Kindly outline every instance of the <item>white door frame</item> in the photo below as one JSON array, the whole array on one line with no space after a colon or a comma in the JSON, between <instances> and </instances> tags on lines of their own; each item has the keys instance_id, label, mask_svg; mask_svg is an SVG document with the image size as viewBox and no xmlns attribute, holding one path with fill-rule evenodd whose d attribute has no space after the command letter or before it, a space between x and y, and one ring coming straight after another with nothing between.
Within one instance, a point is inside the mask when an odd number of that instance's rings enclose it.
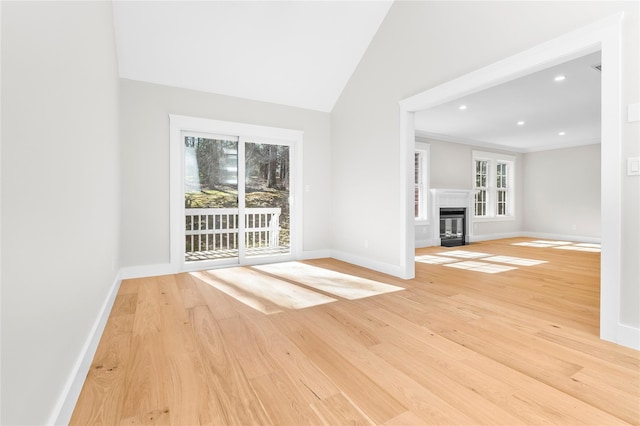
<instances>
[{"instance_id":1,"label":"white door frame","mask_svg":"<svg viewBox=\"0 0 640 426\"><path fill-rule=\"evenodd\" d=\"M621 242L621 230L620 225L622 217L621 201L622 103L622 25L623 13L619 13L566 34L466 75L400 101L401 201L401 223L404 230L401 240L401 266L404 278L413 278L415 274L414 249L415 230L412 209L413 154L415 143L414 114L418 111L433 107L599 50L602 55L602 81L601 118L602 122L601 145L601 183L603 190L601 195L602 237L600 315L600 338L627 345L635 339L632 330L620 324L621 274L620 270Z\"/></svg>"},{"instance_id":2,"label":"white door frame","mask_svg":"<svg viewBox=\"0 0 640 426\"><path fill-rule=\"evenodd\" d=\"M188 132L229 135L239 137L239 145L248 139L252 139L258 142L273 143L278 140L287 143L290 147L290 157L291 161L290 178L291 215L290 220L290 254L277 258L281 260L288 260L299 259L302 247L302 147L303 135L302 131L192 117L170 114L170 207L170 263L172 273L229 265L224 262L213 263L207 262L197 262L187 265L184 260L184 219L185 215L183 190L184 186L184 153L182 137L182 132ZM246 264L252 264L273 261L272 257L246 259ZM244 176L242 172L243 164L239 164L239 179ZM239 261L233 264L244 264L244 260L240 263L240 256Z\"/></svg>"}]
</instances>

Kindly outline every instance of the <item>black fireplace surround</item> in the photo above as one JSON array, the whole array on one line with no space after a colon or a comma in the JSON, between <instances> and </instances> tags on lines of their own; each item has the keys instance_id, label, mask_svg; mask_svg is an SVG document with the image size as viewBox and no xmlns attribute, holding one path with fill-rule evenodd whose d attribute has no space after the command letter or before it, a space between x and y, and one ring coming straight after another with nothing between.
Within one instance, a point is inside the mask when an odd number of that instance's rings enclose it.
<instances>
[{"instance_id":1,"label":"black fireplace surround","mask_svg":"<svg viewBox=\"0 0 640 426\"><path fill-rule=\"evenodd\" d=\"M455 208L440 208L440 234L441 246L448 247L466 245L466 208Z\"/></svg>"}]
</instances>

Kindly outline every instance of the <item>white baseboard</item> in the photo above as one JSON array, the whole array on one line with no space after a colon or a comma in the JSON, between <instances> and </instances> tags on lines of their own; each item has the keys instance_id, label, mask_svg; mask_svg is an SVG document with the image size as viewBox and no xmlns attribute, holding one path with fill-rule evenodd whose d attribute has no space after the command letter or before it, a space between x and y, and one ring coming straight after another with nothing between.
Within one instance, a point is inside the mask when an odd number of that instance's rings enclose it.
<instances>
[{"instance_id":1,"label":"white baseboard","mask_svg":"<svg viewBox=\"0 0 640 426\"><path fill-rule=\"evenodd\" d=\"M419 248L430 247L434 245L435 245L433 240L431 239L425 239L421 240L416 240L415 247L415 248Z\"/></svg>"},{"instance_id":2,"label":"white baseboard","mask_svg":"<svg viewBox=\"0 0 640 426\"><path fill-rule=\"evenodd\" d=\"M130 266L121 268L120 273L121 280L156 276L172 274L179 272L171 264L167 263L168 264L158 264L135 266ZM332 257L332 250L315 250L313 251L303 251L301 254L300 259L306 259L327 258ZM218 267L228 267L234 265L221 265Z\"/></svg>"},{"instance_id":3,"label":"white baseboard","mask_svg":"<svg viewBox=\"0 0 640 426\"><path fill-rule=\"evenodd\" d=\"M332 251L327 249L323 250L317 250L303 251L301 255L301 259L311 259L330 258L332 255Z\"/></svg>"},{"instance_id":4,"label":"white baseboard","mask_svg":"<svg viewBox=\"0 0 640 426\"><path fill-rule=\"evenodd\" d=\"M165 275L172 274L177 272L171 264L167 263L168 264L159 264L123 267L120 271L120 275L121 279L129 279Z\"/></svg>"},{"instance_id":5,"label":"white baseboard","mask_svg":"<svg viewBox=\"0 0 640 426\"><path fill-rule=\"evenodd\" d=\"M469 236L469 242L477 242L495 240L500 239L520 237L524 235L519 232L513 232L511 233L487 234Z\"/></svg>"},{"instance_id":6,"label":"white baseboard","mask_svg":"<svg viewBox=\"0 0 640 426\"><path fill-rule=\"evenodd\" d=\"M105 299L90 331L86 341L74 366L47 424L60 425L68 425L92 362L120 286L121 281L120 274L117 274L113 283Z\"/></svg>"},{"instance_id":7,"label":"white baseboard","mask_svg":"<svg viewBox=\"0 0 640 426\"><path fill-rule=\"evenodd\" d=\"M121 280L157 276L179 273L171 264L167 263L168 264L158 264L135 266L130 266L121 268L120 273ZM327 258L332 257L332 250L315 250L313 251L303 251L301 254L300 259L306 259ZM221 265L218 267L229 267L234 265ZM270 260L267 262L271 262L274 260ZM195 266L194 270L198 268Z\"/></svg>"},{"instance_id":8,"label":"white baseboard","mask_svg":"<svg viewBox=\"0 0 640 426\"><path fill-rule=\"evenodd\" d=\"M521 232L518 236L542 239L566 241L584 243L601 243L601 237L585 236L576 235L560 234L550 233L528 232Z\"/></svg>"},{"instance_id":9,"label":"white baseboard","mask_svg":"<svg viewBox=\"0 0 640 426\"><path fill-rule=\"evenodd\" d=\"M512 233L488 234L483 235L479 235L467 236L466 241L467 244L475 242L487 241L508 238L512 238L525 236L519 232L514 232ZM441 241L440 238L434 239L416 240L416 248L428 247L441 245Z\"/></svg>"},{"instance_id":10,"label":"white baseboard","mask_svg":"<svg viewBox=\"0 0 640 426\"><path fill-rule=\"evenodd\" d=\"M479 242L486 241L509 238L525 237L550 240L559 240L583 243L600 243L601 239L598 237L575 235L558 234L550 233L524 232L514 232L510 233L490 234L468 236L468 242ZM416 240L416 248L435 246L436 245L440 245L440 240Z\"/></svg>"},{"instance_id":11,"label":"white baseboard","mask_svg":"<svg viewBox=\"0 0 640 426\"><path fill-rule=\"evenodd\" d=\"M617 331L617 339L616 343L626 347L632 348L640 351L640 329L630 326L623 324L618 324Z\"/></svg>"},{"instance_id":12,"label":"white baseboard","mask_svg":"<svg viewBox=\"0 0 640 426\"><path fill-rule=\"evenodd\" d=\"M332 258L380 272L398 277L402 277L404 272L400 266L377 261L343 252L334 250L330 253Z\"/></svg>"}]
</instances>

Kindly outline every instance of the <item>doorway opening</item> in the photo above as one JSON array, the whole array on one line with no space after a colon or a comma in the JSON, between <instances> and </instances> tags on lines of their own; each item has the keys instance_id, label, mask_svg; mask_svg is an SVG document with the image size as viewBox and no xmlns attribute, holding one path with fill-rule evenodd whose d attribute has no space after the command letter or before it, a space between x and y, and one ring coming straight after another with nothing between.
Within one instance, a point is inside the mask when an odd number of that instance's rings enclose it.
<instances>
[{"instance_id":1,"label":"doorway opening","mask_svg":"<svg viewBox=\"0 0 640 426\"><path fill-rule=\"evenodd\" d=\"M611 17L569 33L508 58L406 99L400 101L401 197L401 219L404 230L401 249L403 264L404 278L413 278L415 274L414 250L415 232L412 207L412 190L413 154L415 147L414 116L416 112L480 91L548 67L600 50L602 54L602 69L601 104L602 128L601 133L601 219L602 245L601 268L600 338L619 343L624 333L619 322L620 312L620 289L621 281L619 263L621 251L621 231L618 225L621 219L621 184L620 155L622 143L621 128L622 117L621 70L621 35L622 13Z\"/></svg>"}]
</instances>

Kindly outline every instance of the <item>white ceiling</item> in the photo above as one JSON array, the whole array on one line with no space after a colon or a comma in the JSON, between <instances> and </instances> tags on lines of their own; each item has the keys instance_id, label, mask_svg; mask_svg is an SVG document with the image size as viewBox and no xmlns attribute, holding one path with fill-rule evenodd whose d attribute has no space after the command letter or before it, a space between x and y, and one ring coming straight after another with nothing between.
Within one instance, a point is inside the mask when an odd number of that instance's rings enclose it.
<instances>
[{"instance_id":1,"label":"white ceiling","mask_svg":"<svg viewBox=\"0 0 640 426\"><path fill-rule=\"evenodd\" d=\"M600 115L601 92L600 73L591 67L600 63L600 52L591 54L529 75L427 110L416 113L416 134L446 141L472 144L521 152L528 152L589 144L600 143ZM562 81L553 81L557 75L565 75L566 79ZM459 105L466 105L466 109L460 110ZM524 121L525 125L518 125L517 121Z\"/></svg>"},{"instance_id":2,"label":"white ceiling","mask_svg":"<svg viewBox=\"0 0 640 426\"><path fill-rule=\"evenodd\" d=\"M334 105L387 13L393 1L372 1L113 1L113 8L119 71L119 77L328 112Z\"/></svg>"},{"instance_id":3,"label":"white ceiling","mask_svg":"<svg viewBox=\"0 0 640 426\"><path fill-rule=\"evenodd\" d=\"M328 112L332 109L392 4L393 0L375 1L113 1L113 7L119 70L120 77L154 83ZM416 114L416 134L442 140L526 152L600 142L600 75L590 67L601 62L598 52L468 96ZM568 76L563 82L554 82L553 77L560 74ZM468 107L463 111L457 109L462 103ZM521 120L526 122L521 126L515 124Z\"/></svg>"}]
</instances>

